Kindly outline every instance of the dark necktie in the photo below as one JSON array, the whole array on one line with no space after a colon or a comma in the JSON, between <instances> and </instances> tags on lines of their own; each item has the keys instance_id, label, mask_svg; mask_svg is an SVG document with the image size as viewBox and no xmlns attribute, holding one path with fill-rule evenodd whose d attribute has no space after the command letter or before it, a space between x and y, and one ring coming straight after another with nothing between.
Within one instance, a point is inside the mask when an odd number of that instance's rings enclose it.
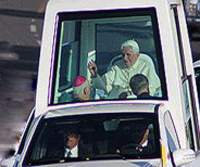
<instances>
[{"instance_id":1,"label":"dark necktie","mask_svg":"<svg viewBox=\"0 0 200 167\"><path fill-rule=\"evenodd\" d=\"M67 154L67 157L71 157L72 155L71 151L70 150Z\"/></svg>"}]
</instances>

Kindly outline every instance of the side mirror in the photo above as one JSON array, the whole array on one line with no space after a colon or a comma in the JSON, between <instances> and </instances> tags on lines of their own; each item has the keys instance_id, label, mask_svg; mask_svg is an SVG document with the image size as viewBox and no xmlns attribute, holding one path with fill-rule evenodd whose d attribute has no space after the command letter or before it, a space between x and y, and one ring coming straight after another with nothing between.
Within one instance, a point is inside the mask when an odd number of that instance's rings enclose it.
<instances>
[{"instance_id":1,"label":"side mirror","mask_svg":"<svg viewBox=\"0 0 200 167\"><path fill-rule=\"evenodd\" d=\"M175 166L180 166L185 165L191 163L195 160L196 156L195 152L191 149L177 149L179 150L175 150L173 153L173 157Z\"/></svg>"}]
</instances>

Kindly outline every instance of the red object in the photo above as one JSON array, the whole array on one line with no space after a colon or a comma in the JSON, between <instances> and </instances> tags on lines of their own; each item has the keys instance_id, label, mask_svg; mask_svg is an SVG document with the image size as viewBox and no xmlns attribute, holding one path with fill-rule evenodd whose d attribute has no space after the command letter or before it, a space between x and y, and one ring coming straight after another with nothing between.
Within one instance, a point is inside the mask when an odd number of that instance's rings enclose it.
<instances>
[{"instance_id":1,"label":"red object","mask_svg":"<svg viewBox=\"0 0 200 167\"><path fill-rule=\"evenodd\" d=\"M87 79L83 76L77 76L74 80L72 84L73 87L78 87L83 84L86 80Z\"/></svg>"}]
</instances>

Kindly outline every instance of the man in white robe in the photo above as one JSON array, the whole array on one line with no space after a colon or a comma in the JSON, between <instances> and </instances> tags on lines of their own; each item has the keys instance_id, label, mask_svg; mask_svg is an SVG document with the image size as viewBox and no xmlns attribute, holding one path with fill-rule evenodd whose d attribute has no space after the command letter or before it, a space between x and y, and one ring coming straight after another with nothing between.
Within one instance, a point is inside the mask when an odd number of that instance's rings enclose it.
<instances>
[{"instance_id":1,"label":"man in white robe","mask_svg":"<svg viewBox=\"0 0 200 167\"><path fill-rule=\"evenodd\" d=\"M88 63L88 68L91 74L92 82L93 82L93 86L98 89L102 89L105 91L109 98L118 98L121 93L124 92L131 92L133 98L135 96L131 90L129 85L130 79L133 76L137 74L142 74L146 76L148 78L149 82L149 87L150 95L153 96L158 96L159 93L160 95L161 89L161 85L160 80L157 74L156 73L153 63L150 57L144 54L140 53L139 48L139 47L136 41L132 40L127 40L129 41L125 41L122 45L121 48L123 55L122 54L123 59L112 66L110 70L101 77L98 74L98 69L96 63L92 61Z\"/></svg>"}]
</instances>

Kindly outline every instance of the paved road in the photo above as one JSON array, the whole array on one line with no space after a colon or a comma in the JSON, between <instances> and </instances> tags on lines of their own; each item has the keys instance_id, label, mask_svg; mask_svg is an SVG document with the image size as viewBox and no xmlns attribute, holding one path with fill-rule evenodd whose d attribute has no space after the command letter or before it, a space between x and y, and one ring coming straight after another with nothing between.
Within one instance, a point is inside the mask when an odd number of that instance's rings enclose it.
<instances>
[{"instance_id":1,"label":"paved road","mask_svg":"<svg viewBox=\"0 0 200 167\"><path fill-rule=\"evenodd\" d=\"M46 3L46 0L25 0L27 1L19 0L0 0L0 124L1 122L0 131L0 157L4 152L4 151L9 149L15 147L24 128L25 123L28 115L30 111L34 105L35 93L34 94L35 87L35 83L37 75L37 68L39 56L39 52L40 46L44 7Z\"/></svg>"}]
</instances>

